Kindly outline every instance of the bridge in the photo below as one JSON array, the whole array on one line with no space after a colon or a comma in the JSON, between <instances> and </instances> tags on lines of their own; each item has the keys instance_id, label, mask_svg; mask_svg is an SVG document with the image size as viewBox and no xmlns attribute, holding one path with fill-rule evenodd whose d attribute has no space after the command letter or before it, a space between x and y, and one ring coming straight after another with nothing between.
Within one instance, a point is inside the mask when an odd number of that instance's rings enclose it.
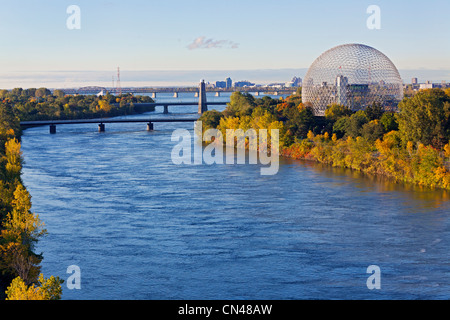
<instances>
[{"instance_id":1,"label":"bridge","mask_svg":"<svg viewBox=\"0 0 450 320\"><path fill-rule=\"evenodd\" d=\"M24 128L38 126L43 126L48 125L51 134L56 134L56 125L61 124L79 124L94 123L98 124L98 132L105 132L105 123L126 123L147 122L147 131L152 131L154 128L153 123L158 122L190 122L197 121L199 117L194 117L192 118L171 118L149 119L119 119L115 118L109 119L88 119L66 120L49 120L27 121L21 121L20 126ZM200 115L208 110L208 105L226 105L226 102L206 102L206 95L205 84L203 80L199 86L199 102L187 102L189 103L180 102L140 103L135 104L143 107L148 106L164 106L164 114L168 114L168 107L178 105L176 106L198 105L198 114Z\"/></svg>"},{"instance_id":2,"label":"bridge","mask_svg":"<svg viewBox=\"0 0 450 320\"><path fill-rule=\"evenodd\" d=\"M191 118L162 118L132 119L93 119L71 120L54 120L32 121L21 121L20 123L21 127L25 128L37 126L44 126L49 125L51 135L56 133L56 125L79 124L98 124L98 132L105 132L105 123L147 123L147 131L153 131L154 129L153 123L170 122L194 122L198 120L198 117L193 117Z\"/></svg>"},{"instance_id":3,"label":"bridge","mask_svg":"<svg viewBox=\"0 0 450 320\"><path fill-rule=\"evenodd\" d=\"M156 88L146 87L125 87L120 89L121 94L151 94L152 98L156 98L158 93L173 93L173 97L177 98L179 93L192 93L198 95L198 87L160 87ZM233 87L229 88L206 88L206 92L214 92L217 97L222 93L239 91L240 92L254 93L257 97L261 93L277 95L290 94L294 94L298 88L294 87L275 88L273 87ZM88 87L67 89L59 89L66 94L73 94L92 95L103 94L104 95L108 92L114 95L119 95L119 89L110 87L111 88L95 86Z\"/></svg>"},{"instance_id":4,"label":"bridge","mask_svg":"<svg viewBox=\"0 0 450 320\"><path fill-rule=\"evenodd\" d=\"M134 103L134 106L144 107L148 107L163 106L164 108L163 112L164 114L168 114L169 113L168 108L170 106L194 106L199 105L199 102L157 102L153 103ZM220 105L225 105L228 103L226 102L205 102L206 108L205 112L207 110L207 106ZM117 103L115 103L111 105L120 105ZM198 112L201 113L203 112Z\"/></svg>"}]
</instances>

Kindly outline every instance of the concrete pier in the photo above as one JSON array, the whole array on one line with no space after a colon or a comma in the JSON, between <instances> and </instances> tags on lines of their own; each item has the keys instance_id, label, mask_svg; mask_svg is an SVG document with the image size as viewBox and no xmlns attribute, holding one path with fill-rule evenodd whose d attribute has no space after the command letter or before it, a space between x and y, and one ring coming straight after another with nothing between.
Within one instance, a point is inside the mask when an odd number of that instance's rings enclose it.
<instances>
[{"instance_id":1,"label":"concrete pier","mask_svg":"<svg viewBox=\"0 0 450 320\"><path fill-rule=\"evenodd\" d=\"M101 123L98 125L98 131L101 132L105 132L105 124Z\"/></svg>"},{"instance_id":2,"label":"concrete pier","mask_svg":"<svg viewBox=\"0 0 450 320\"><path fill-rule=\"evenodd\" d=\"M163 114L168 114L169 113L168 110L168 105L164 105L163 108L164 106Z\"/></svg>"},{"instance_id":3,"label":"concrete pier","mask_svg":"<svg viewBox=\"0 0 450 320\"><path fill-rule=\"evenodd\" d=\"M152 122L148 122L150 123L147 123L147 131L153 131L154 129L153 123Z\"/></svg>"},{"instance_id":4,"label":"concrete pier","mask_svg":"<svg viewBox=\"0 0 450 320\"><path fill-rule=\"evenodd\" d=\"M204 80L202 80L199 86L199 96L198 111L199 115L208 110L207 106L206 93L206 88Z\"/></svg>"},{"instance_id":5,"label":"concrete pier","mask_svg":"<svg viewBox=\"0 0 450 320\"><path fill-rule=\"evenodd\" d=\"M55 134L56 132L56 125L51 124L49 128L50 135L51 134Z\"/></svg>"}]
</instances>

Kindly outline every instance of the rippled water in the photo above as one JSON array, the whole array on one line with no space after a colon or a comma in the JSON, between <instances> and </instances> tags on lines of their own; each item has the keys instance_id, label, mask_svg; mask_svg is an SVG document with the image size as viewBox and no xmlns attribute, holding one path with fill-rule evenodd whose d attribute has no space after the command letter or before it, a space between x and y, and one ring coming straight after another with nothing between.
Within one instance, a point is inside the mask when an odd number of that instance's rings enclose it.
<instances>
[{"instance_id":1,"label":"rippled water","mask_svg":"<svg viewBox=\"0 0 450 320\"><path fill-rule=\"evenodd\" d=\"M98 133L96 125L59 125L55 135L49 135L47 126L24 130L22 145L25 160L23 179L32 196L33 209L45 223L49 234L39 242L38 250L43 252L42 270L46 276L57 275L65 280L70 275L66 273L68 265L78 265L81 270L81 290L70 290L63 284L63 299L450 299L449 240L450 204L448 192L423 190L362 176L350 171L332 169L311 163L281 159L279 174L272 176L261 176L259 165L173 165L170 156L175 142L171 142L171 132L177 128L193 129L191 123L169 123L155 124L155 132L146 132L145 123L139 124L107 124L105 133ZM381 290L369 290L366 285L368 265L378 265L381 270ZM158 108L153 117L163 117Z\"/></svg>"}]
</instances>

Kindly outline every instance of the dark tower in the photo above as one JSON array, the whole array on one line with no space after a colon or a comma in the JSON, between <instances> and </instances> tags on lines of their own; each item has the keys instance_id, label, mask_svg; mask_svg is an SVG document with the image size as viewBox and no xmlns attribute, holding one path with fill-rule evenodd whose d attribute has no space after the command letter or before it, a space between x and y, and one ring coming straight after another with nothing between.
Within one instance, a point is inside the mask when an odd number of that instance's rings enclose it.
<instances>
[{"instance_id":1,"label":"dark tower","mask_svg":"<svg viewBox=\"0 0 450 320\"><path fill-rule=\"evenodd\" d=\"M206 96L206 89L204 80L203 79L200 83L199 88L199 100L198 109L198 113L201 114L206 111L207 111Z\"/></svg>"}]
</instances>

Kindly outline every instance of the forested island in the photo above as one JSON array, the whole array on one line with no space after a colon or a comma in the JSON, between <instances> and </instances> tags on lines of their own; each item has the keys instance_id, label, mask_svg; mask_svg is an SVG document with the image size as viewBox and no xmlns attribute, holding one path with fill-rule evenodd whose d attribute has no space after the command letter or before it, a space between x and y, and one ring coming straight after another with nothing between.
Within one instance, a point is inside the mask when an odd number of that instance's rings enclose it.
<instances>
[{"instance_id":1,"label":"forested island","mask_svg":"<svg viewBox=\"0 0 450 320\"><path fill-rule=\"evenodd\" d=\"M45 278L41 271L40 264L43 258L43 254L35 252L36 245L39 239L47 233L43 224L38 215L31 212L31 197L23 184L21 177L23 159L21 152L21 134L20 121L33 120L81 119L125 115L137 113L141 111L133 104L154 102L149 96L134 96L130 94L115 96L108 94L103 96L87 95L65 95L62 91L56 90L52 92L46 88L32 89L25 89L17 88L10 91L6 90L0 90L0 262L0 299L21 300L56 300L61 298L62 291L61 286L62 280L57 277L52 276Z\"/></svg>"},{"instance_id":2,"label":"forested island","mask_svg":"<svg viewBox=\"0 0 450 320\"><path fill-rule=\"evenodd\" d=\"M375 104L363 110L353 111L345 106L336 104L328 106L324 117L315 117L311 107L302 103L301 90L286 99L273 99L269 97L257 98L249 94L237 92L233 93L229 104L223 112L213 110L205 112L201 117L204 129L215 128L221 130L225 142L227 129L241 129L245 131L249 129L280 129L280 154L289 158L311 160L337 167L350 168L367 174L380 175L397 182L405 182L435 188L450 189L450 89L427 89L405 97L398 106L398 112L385 111L382 106Z\"/></svg>"}]
</instances>

